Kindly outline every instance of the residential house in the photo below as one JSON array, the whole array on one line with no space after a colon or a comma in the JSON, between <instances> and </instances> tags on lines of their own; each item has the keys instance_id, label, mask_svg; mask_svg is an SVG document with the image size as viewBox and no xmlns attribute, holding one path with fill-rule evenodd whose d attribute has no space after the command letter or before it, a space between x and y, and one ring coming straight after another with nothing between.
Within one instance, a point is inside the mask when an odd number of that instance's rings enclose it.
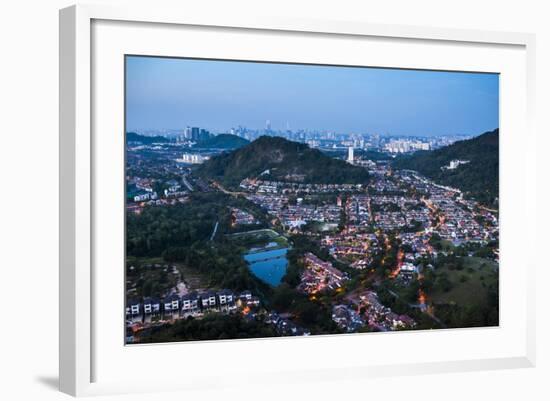
<instances>
[{"instance_id":1,"label":"residential house","mask_svg":"<svg viewBox=\"0 0 550 401\"><path fill-rule=\"evenodd\" d=\"M201 294L202 309L206 309L213 308L216 306L216 293L212 291L208 291L206 292Z\"/></svg>"},{"instance_id":2,"label":"residential house","mask_svg":"<svg viewBox=\"0 0 550 401\"><path fill-rule=\"evenodd\" d=\"M144 299L143 304L143 308L144 314L149 315L156 315L160 314L161 308L161 303L159 299L157 298L152 297L148 297Z\"/></svg>"},{"instance_id":3,"label":"residential house","mask_svg":"<svg viewBox=\"0 0 550 401\"><path fill-rule=\"evenodd\" d=\"M163 306L165 315L169 314L173 314L177 312L179 312L180 306L180 298L176 294L173 294L166 296L163 301Z\"/></svg>"},{"instance_id":4,"label":"residential house","mask_svg":"<svg viewBox=\"0 0 550 401\"><path fill-rule=\"evenodd\" d=\"M199 303L199 299L196 293L191 293L193 294L188 294L183 296L181 299L181 310L182 314L193 313L197 312L198 311L200 306Z\"/></svg>"}]
</instances>

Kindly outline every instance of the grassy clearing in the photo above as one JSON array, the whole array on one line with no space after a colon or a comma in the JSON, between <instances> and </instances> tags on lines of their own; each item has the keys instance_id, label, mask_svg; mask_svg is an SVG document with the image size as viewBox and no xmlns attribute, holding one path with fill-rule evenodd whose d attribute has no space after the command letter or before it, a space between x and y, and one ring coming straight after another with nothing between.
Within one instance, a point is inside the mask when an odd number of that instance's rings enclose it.
<instances>
[{"instance_id":1,"label":"grassy clearing","mask_svg":"<svg viewBox=\"0 0 550 401\"><path fill-rule=\"evenodd\" d=\"M234 241L242 247L246 251L252 248L261 248L271 243L277 244L268 248L272 250L289 247L287 238L286 238L275 231L271 229L259 229L261 230L256 230L233 234L228 235L228 238Z\"/></svg>"},{"instance_id":2,"label":"grassy clearing","mask_svg":"<svg viewBox=\"0 0 550 401\"><path fill-rule=\"evenodd\" d=\"M188 288L191 290L195 290L209 287L209 284L200 273L189 267L179 263L174 263L180 272L181 275Z\"/></svg>"},{"instance_id":3,"label":"grassy clearing","mask_svg":"<svg viewBox=\"0 0 550 401\"><path fill-rule=\"evenodd\" d=\"M488 286L497 283L498 277L494 272L498 267L497 263L489 260L476 257L464 257L464 268L461 270L452 270L445 268L438 269L438 274L446 273L450 282L452 283L452 290L445 292L440 290L430 294L431 300L435 303L455 303L462 306L473 305L485 305L487 301Z\"/></svg>"},{"instance_id":4,"label":"grassy clearing","mask_svg":"<svg viewBox=\"0 0 550 401\"><path fill-rule=\"evenodd\" d=\"M162 266L168 265L176 267L180 274L180 277L191 290L209 287L208 286L208 282L205 281L201 274L193 269L178 262L167 263L162 257L127 257L127 266L161 265ZM141 277L133 277L134 280L137 280Z\"/></svg>"},{"instance_id":5,"label":"grassy clearing","mask_svg":"<svg viewBox=\"0 0 550 401\"><path fill-rule=\"evenodd\" d=\"M260 230L255 230L237 233L230 234L227 236L234 239L245 238L260 239L265 238L274 239L280 236L277 232L271 229L258 229Z\"/></svg>"}]
</instances>

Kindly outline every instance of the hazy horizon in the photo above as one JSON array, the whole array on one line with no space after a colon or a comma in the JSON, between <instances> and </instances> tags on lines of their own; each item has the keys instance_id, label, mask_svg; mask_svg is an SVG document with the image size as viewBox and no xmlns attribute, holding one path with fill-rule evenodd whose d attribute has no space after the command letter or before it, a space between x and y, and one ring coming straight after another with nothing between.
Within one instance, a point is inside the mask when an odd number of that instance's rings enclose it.
<instances>
[{"instance_id":1,"label":"hazy horizon","mask_svg":"<svg viewBox=\"0 0 550 401\"><path fill-rule=\"evenodd\" d=\"M344 134L377 134L393 136L427 136L460 135L476 136L499 127L499 74L430 71L269 63L126 56L126 131L152 131L179 130L189 126L195 126L221 133L240 126L255 130L264 129L268 119L273 130L329 131Z\"/></svg>"}]
</instances>

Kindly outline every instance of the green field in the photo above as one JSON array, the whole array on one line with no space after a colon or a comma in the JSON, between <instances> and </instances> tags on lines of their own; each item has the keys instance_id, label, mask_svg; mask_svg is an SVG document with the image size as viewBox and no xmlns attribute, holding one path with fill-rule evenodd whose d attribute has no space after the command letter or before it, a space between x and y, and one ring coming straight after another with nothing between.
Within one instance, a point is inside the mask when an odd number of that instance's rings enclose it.
<instances>
[{"instance_id":1,"label":"green field","mask_svg":"<svg viewBox=\"0 0 550 401\"><path fill-rule=\"evenodd\" d=\"M258 229L260 230L255 230L243 232L232 234L228 234L228 237L236 239L239 238L255 238L259 239L263 237L267 237L271 239L273 239L276 237L280 236L277 232L271 229Z\"/></svg>"},{"instance_id":2,"label":"green field","mask_svg":"<svg viewBox=\"0 0 550 401\"><path fill-rule=\"evenodd\" d=\"M453 270L446 268L441 268L437 270L437 274L446 273L452 285L452 289L447 292L441 290L437 290L432 293L428 294L430 300L434 303L454 303L461 306L474 305L483 306L487 304L487 300L488 288L492 285L498 284L498 274L494 274L498 269L498 264L490 260L474 257L463 257L464 268L460 270Z\"/></svg>"},{"instance_id":3,"label":"green field","mask_svg":"<svg viewBox=\"0 0 550 401\"><path fill-rule=\"evenodd\" d=\"M271 249L285 248L289 246L287 238L283 236L271 229L259 229L261 230L256 230L233 234L229 234L227 237L245 247L251 247L260 248L272 242L278 245L268 248Z\"/></svg>"}]
</instances>

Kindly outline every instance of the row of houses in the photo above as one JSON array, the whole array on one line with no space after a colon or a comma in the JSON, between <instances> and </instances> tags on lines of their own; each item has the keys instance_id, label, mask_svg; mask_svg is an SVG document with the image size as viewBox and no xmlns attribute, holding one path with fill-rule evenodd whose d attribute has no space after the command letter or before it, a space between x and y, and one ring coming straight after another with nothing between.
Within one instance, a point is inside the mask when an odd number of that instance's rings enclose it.
<instances>
[{"instance_id":1,"label":"row of houses","mask_svg":"<svg viewBox=\"0 0 550 401\"><path fill-rule=\"evenodd\" d=\"M332 263L323 261L311 252L309 252L304 255L303 261L304 259L305 268L300 277L301 281L297 288L300 291L312 295L327 290L331 291L341 287L343 283L343 281L349 279L348 275L344 273L332 266Z\"/></svg>"},{"instance_id":2,"label":"row of houses","mask_svg":"<svg viewBox=\"0 0 550 401\"><path fill-rule=\"evenodd\" d=\"M231 311L237 309L237 303L242 303L246 305L254 305L259 304L259 298L252 296L251 291L245 291L236 296L231 290L224 289L219 291L208 291L200 293L195 292L181 296L175 294L171 294L161 299L153 297L147 297L143 299L128 299L126 307L126 315L127 319L133 319L140 318L144 316L170 315L172 316L176 314L186 315L210 310L225 311Z\"/></svg>"}]
</instances>

